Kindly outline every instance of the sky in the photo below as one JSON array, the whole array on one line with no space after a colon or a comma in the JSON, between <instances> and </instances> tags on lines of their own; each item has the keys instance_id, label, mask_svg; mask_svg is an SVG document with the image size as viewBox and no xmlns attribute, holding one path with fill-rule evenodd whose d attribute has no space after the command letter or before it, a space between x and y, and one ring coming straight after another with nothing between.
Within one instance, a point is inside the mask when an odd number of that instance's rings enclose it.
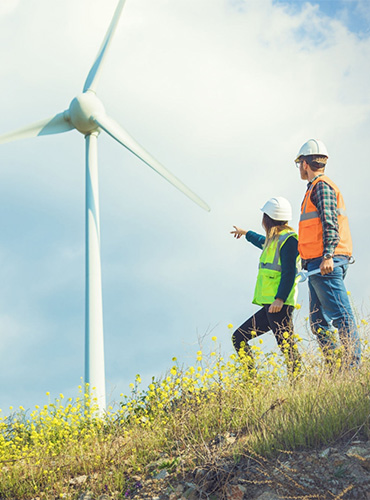
<instances>
[{"instance_id":1,"label":"sky","mask_svg":"<svg viewBox=\"0 0 370 500\"><path fill-rule=\"evenodd\" d=\"M293 204L293 227L297 228L300 203L306 190L293 161L302 144L310 138L322 139L330 152L327 173L340 187L346 201L354 244L355 265L350 268L346 281L359 317L369 318L370 270L368 265L370 93L370 4L368 0L306 2L271 0L127 0L123 13L102 72L97 94L108 112L150 152L212 207L207 214L107 135L99 136L100 212L107 400L116 402L140 373L144 385L170 368L175 355L181 364L193 365L200 340L207 351L211 335L217 335L222 353L232 354L229 323L238 326L257 309L251 304L260 250L229 235L233 225L262 233L260 208L271 196L285 196ZM0 356L0 406L4 413L22 404L27 409L47 401L46 393L76 396L84 371L84 137L75 130L67 133L0 145ZM45 0L2 0L0 7L0 41L2 48L0 71L0 135L68 109L70 101L79 94L105 34L116 5L116 0L68 0L53 2ZM308 299L307 284L299 285L301 311L296 318L297 329L303 328ZM275 346L271 332L265 345Z\"/></svg>"}]
</instances>

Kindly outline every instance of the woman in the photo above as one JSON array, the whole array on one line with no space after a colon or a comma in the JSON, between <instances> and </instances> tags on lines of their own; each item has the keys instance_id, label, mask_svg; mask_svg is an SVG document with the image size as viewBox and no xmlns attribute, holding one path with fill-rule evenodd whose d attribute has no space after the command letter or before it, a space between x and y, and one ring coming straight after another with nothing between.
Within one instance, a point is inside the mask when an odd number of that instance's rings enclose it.
<instances>
[{"instance_id":1,"label":"woman","mask_svg":"<svg viewBox=\"0 0 370 500\"><path fill-rule=\"evenodd\" d=\"M297 297L297 284L296 280L297 266L299 260L297 235L287 222L292 218L292 210L289 201L282 197L275 197L267 201L261 210L263 214L262 225L266 232L266 237L251 231L246 231L235 226L231 234L238 239L245 235L247 240L262 250L259 265L259 270L254 294L253 303L263 307L242 324L234 333L232 337L233 344L238 353L242 347L253 360L248 341L255 337L272 330L280 348L286 356L289 372L298 372L300 365L300 355L294 346L292 317Z\"/></svg>"}]
</instances>

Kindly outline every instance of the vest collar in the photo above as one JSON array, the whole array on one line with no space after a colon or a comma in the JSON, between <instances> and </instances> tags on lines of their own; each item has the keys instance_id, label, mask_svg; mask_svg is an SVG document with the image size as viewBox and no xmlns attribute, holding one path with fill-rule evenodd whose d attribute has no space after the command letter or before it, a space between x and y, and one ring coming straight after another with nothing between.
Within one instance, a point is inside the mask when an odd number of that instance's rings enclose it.
<instances>
[{"instance_id":1,"label":"vest collar","mask_svg":"<svg viewBox=\"0 0 370 500\"><path fill-rule=\"evenodd\" d=\"M312 180L308 182L307 187L308 189L312 184L317 178L322 176L326 174L323 173L319 173L321 174L316 175Z\"/></svg>"}]
</instances>

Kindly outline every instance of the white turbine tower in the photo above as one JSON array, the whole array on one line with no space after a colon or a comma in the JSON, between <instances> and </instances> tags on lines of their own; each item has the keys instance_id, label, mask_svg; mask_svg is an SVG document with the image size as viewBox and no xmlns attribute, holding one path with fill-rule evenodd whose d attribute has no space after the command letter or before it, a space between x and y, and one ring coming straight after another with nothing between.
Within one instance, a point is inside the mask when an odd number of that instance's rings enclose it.
<instances>
[{"instance_id":1,"label":"white turbine tower","mask_svg":"<svg viewBox=\"0 0 370 500\"><path fill-rule=\"evenodd\" d=\"M205 210L209 211L208 205L156 160L125 131L122 127L108 116L101 101L96 97L96 93L100 72L126 0L120 0L100 49L87 77L83 88L83 92L72 100L68 109L54 116L7 134L0 136L0 144L21 139L43 135L63 133L75 129L82 133L86 140L86 250L85 345L85 384L88 383L90 388L94 388L94 394L97 398L100 411L104 410L106 406L103 326L100 242L99 200L98 191L97 142L99 133L103 130L116 140L187 196Z\"/></svg>"}]
</instances>

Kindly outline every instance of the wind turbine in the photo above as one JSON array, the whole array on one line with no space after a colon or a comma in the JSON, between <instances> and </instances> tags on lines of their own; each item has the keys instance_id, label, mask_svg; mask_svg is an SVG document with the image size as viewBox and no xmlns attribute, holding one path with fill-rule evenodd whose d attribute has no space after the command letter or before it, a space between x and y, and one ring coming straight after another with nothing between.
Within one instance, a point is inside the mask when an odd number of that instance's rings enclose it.
<instances>
[{"instance_id":1,"label":"wind turbine","mask_svg":"<svg viewBox=\"0 0 370 500\"><path fill-rule=\"evenodd\" d=\"M85 382L90 389L94 388L94 395L97 399L100 413L104 410L106 405L102 297L101 274L100 229L98 185L97 143L99 133L103 130L206 211L210 210L209 206L154 158L140 145L122 127L106 114L103 104L96 96L96 92L101 70L118 23L126 0L119 0L109 28L85 82L82 93L78 95L71 101L69 108L51 117L4 135L0 136L0 144L21 139L45 135L67 132L75 129L84 135L86 140L86 243L85 252L86 256L85 321Z\"/></svg>"}]
</instances>

